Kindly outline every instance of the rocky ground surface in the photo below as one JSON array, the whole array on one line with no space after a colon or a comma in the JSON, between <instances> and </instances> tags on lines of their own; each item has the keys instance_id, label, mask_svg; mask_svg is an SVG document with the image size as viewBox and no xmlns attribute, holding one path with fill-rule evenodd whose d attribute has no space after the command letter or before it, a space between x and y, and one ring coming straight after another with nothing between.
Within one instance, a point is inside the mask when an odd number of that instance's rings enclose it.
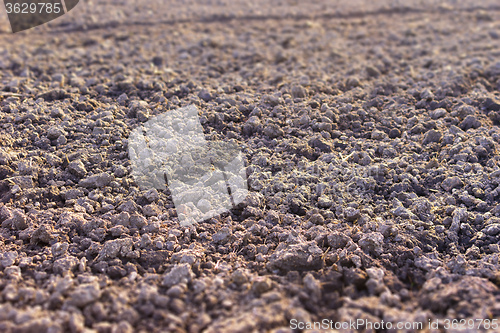
<instances>
[{"instance_id":1,"label":"rocky ground surface","mask_svg":"<svg viewBox=\"0 0 500 333\"><path fill-rule=\"evenodd\" d=\"M338 322L361 318L376 322L423 322L441 319L500 319L500 156L500 8L492 1L483 1L480 7L472 1L359 2L341 3L317 0L312 5L285 0L272 7L262 1L177 1L167 8L158 1L83 2L69 14L45 26L14 35L0 34L0 332L292 332L289 320L312 321L326 318ZM168 190L140 190L133 178L126 140L133 129L154 116L191 104L196 105L207 140L237 142L245 156L250 193L243 204L220 216L187 228L181 227ZM467 332L487 331L477 327Z\"/></svg>"}]
</instances>

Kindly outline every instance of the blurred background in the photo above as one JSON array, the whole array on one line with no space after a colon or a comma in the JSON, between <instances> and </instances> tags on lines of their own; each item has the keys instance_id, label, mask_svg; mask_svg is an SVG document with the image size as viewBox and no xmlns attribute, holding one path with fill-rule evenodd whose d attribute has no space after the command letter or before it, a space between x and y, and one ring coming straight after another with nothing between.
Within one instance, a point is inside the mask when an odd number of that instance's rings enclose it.
<instances>
[{"instance_id":1,"label":"blurred background","mask_svg":"<svg viewBox=\"0 0 500 333\"><path fill-rule=\"evenodd\" d=\"M312 0L308 1L290 0L183 0L171 0L167 1L157 0L140 1L136 0L81 0L74 10L50 23L36 28L37 30L58 29L68 30L81 29L93 29L103 27L111 27L123 24L132 24L151 25L157 23L162 23L197 20L215 20L234 19L253 20L261 18L279 17L290 18L295 16L312 18L319 17L354 16L367 12L382 13L388 11L429 11L459 9L465 10L482 7L486 10L500 7L499 1L493 0L397 0L380 0L376 1L356 0ZM0 6L0 32L11 32L4 6Z\"/></svg>"}]
</instances>

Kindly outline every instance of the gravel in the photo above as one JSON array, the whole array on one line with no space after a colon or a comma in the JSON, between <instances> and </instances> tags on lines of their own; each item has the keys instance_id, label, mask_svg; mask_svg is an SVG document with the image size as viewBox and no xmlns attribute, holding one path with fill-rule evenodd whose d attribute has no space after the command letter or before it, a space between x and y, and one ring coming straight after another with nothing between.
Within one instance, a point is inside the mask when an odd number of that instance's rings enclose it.
<instances>
[{"instance_id":1,"label":"gravel","mask_svg":"<svg viewBox=\"0 0 500 333\"><path fill-rule=\"evenodd\" d=\"M50 23L16 35L1 34L0 86L0 332L290 332L291 318L304 321L369 319L374 322L419 321L425 325L431 320L500 318L499 263L500 199L500 80L498 6L495 1L462 1L352 2L276 3L240 1L174 1L167 6L157 0L141 3L140 10L129 1L98 1L78 5L72 12ZM152 120L189 106L190 116L198 115L200 128L208 145L223 151L220 162L240 151L250 189L245 200L228 211L211 214L215 204L212 196L195 192L192 206L175 207L171 187L144 186L129 155L130 134L150 125ZM192 150L174 165L185 176L201 174L199 151ZM194 225L180 225L189 209L211 216ZM166 159L189 147L170 140L165 145ZM153 167L142 159L147 174ZM164 177L154 180L164 185Z\"/></svg>"}]
</instances>

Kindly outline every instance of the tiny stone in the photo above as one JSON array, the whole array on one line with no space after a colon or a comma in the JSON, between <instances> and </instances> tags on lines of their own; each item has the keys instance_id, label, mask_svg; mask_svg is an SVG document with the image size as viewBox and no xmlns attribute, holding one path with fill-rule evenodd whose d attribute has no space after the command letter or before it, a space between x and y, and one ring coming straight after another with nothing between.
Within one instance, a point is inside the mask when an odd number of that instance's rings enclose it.
<instances>
[{"instance_id":1,"label":"tiny stone","mask_svg":"<svg viewBox=\"0 0 500 333\"><path fill-rule=\"evenodd\" d=\"M6 227L11 228L15 230L23 230L27 228L28 227L26 215L19 209L16 209L11 212L11 217L6 220L2 223L2 227Z\"/></svg>"},{"instance_id":2,"label":"tiny stone","mask_svg":"<svg viewBox=\"0 0 500 333\"><path fill-rule=\"evenodd\" d=\"M401 131L399 129L395 128L394 128L392 129L391 129L389 133L389 137L393 139L395 138L399 138L401 135Z\"/></svg>"},{"instance_id":3,"label":"tiny stone","mask_svg":"<svg viewBox=\"0 0 500 333\"><path fill-rule=\"evenodd\" d=\"M430 143L434 142L438 142L441 140L442 136L442 135L439 131L433 130L429 130L424 136L423 143L424 145Z\"/></svg>"},{"instance_id":4,"label":"tiny stone","mask_svg":"<svg viewBox=\"0 0 500 333\"><path fill-rule=\"evenodd\" d=\"M321 137L317 137L309 141L309 145L314 148L317 148L323 152L324 152L328 153L332 151L332 147L330 143L326 140Z\"/></svg>"},{"instance_id":5,"label":"tiny stone","mask_svg":"<svg viewBox=\"0 0 500 333\"><path fill-rule=\"evenodd\" d=\"M247 282L248 281L248 277L246 273L243 269L238 269L232 273L231 277L232 281L238 285L241 285Z\"/></svg>"},{"instance_id":6,"label":"tiny stone","mask_svg":"<svg viewBox=\"0 0 500 333\"><path fill-rule=\"evenodd\" d=\"M213 241L217 243L224 244L229 241L230 235L231 237L231 231L229 228L225 227L220 230L220 231L213 235Z\"/></svg>"},{"instance_id":7,"label":"tiny stone","mask_svg":"<svg viewBox=\"0 0 500 333\"><path fill-rule=\"evenodd\" d=\"M333 203L332 199L328 196L323 194L318 199L318 206L322 208L329 208Z\"/></svg>"},{"instance_id":8,"label":"tiny stone","mask_svg":"<svg viewBox=\"0 0 500 333\"><path fill-rule=\"evenodd\" d=\"M382 140L386 138L387 136L387 134L385 132L377 130L373 130L371 134L371 139L376 140Z\"/></svg>"},{"instance_id":9,"label":"tiny stone","mask_svg":"<svg viewBox=\"0 0 500 333\"><path fill-rule=\"evenodd\" d=\"M258 127L261 123L260 118L256 116L252 116L247 120L246 124L250 125L253 129L254 128Z\"/></svg>"},{"instance_id":10,"label":"tiny stone","mask_svg":"<svg viewBox=\"0 0 500 333\"><path fill-rule=\"evenodd\" d=\"M425 89L421 92L420 97L421 99L426 100L432 100L434 98L434 94L429 90L431 89Z\"/></svg>"},{"instance_id":11,"label":"tiny stone","mask_svg":"<svg viewBox=\"0 0 500 333\"><path fill-rule=\"evenodd\" d=\"M103 247L98 256L95 260L97 262L105 260L117 258L118 256L127 257L132 250L133 243L131 238L121 238L119 239L106 241Z\"/></svg>"},{"instance_id":12,"label":"tiny stone","mask_svg":"<svg viewBox=\"0 0 500 333\"><path fill-rule=\"evenodd\" d=\"M348 77L346 81L346 87L349 89L355 88L360 86L361 84L360 80L356 77Z\"/></svg>"},{"instance_id":13,"label":"tiny stone","mask_svg":"<svg viewBox=\"0 0 500 333\"><path fill-rule=\"evenodd\" d=\"M367 74L371 77L377 77L381 74L379 70L376 68L372 66L367 66L366 69Z\"/></svg>"},{"instance_id":14,"label":"tiny stone","mask_svg":"<svg viewBox=\"0 0 500 333\"><path fill-rule=\"evenodd\" d=\"M344 210L344 214L347 221L352 222L359 218L360 217L360 213L359 209L351 208L353 207L349 207Z\"/></svg>"},{"instance_id":15,"label":"tiny stone","mask_svg":"<svg viewBox=\"0 0 500 333\"><path fill-rule=\"evenodd\" d=\"M91 176L84 179L79 182L79 186L85 187L88 188L97 188L106 186L115 178L106 172L105 172L95 175Z\"/></svg>"},{"instance_id":16,"label":"tiny stone","mask_svg":"<svg viewBox=\"0 0 500 333\"><path fill-rule=\"evenodd\" d=\"M323 225L325 222L324 217L320 214L313 214L309 219L310 222L319 225Z\"/></svg>"},{"instance_id":17,"label":"tiny stone","mask_svg":"<svg viewBox=\"0 0 500 333\"><path fill-rule=\"evenodd\" d=\"M109 229L109 231L113 237L118 237L123 234L128 232L128 229L122 225L118 225Z\"/></svg>"},{"instance_id":18,"label":"tiny stone","mask_svg":"<svg viewBox=\"0 0 500 333\"><path fill-rule=\"evenodd\" d=\"M138 208L136 203L135 202L131 200L128 200L124 202L117 207L117 210L121 212L125 212L132 213L136 212Z\"/></svg>"},{"instance_id":19,"label":"tiny stone","mask_svg":"<svg viewBox=\"0 0 500 333\"><path fill-rule=\"evenodd\" d=\"M366 251L373 254L380 255L383 251L382 245L383 243L384 238L382 234L378 232L370 232L372 233L365 234L362 236L358 243L361 248Z\"/></svg>"},{"instance_id":20,"label":"tiny stone","mask_svg":"<svg viewBox=\"0 0 500 333\"><path fill-rule=\"evenodd\" d=\"M283 136L284 134L283 130L281 128L274 124L272 124L265 127L263 133L270 138L277 138Z\"/></svg>"},{"instance_id":21,"label":"tiny stone","mask_svg":"<svg viewBox=\"0 0 500 333\"><path fill-rule=\"evenodd\" d=\"M309 116L308 115L304 115L300 118L299 123L301 125L309 125L309 124L311 120Z\"/></svg>"},{"instance_id":22,"label":"tiny stone","mask_svg":"<svg viewBox=\"0 0 500 333\"><path fill-rule=\"evenodd\" d=\"M191 269L191 265L187 264L188 263L179 264L175 265L169 273L165 274L163 280L162 285L167 287L171 287L180 283L189 283L194 276L194 275Z\"/></svg>"},{"instance_id":23,"label":"tiny stone","mask_svg":"<svg viewBox=\"0 0 500 333\"><path fill-rule=\"evenodd\" d=\"M167 296L175 298L180 298L185 292L187 288L186 289L186 284L182 283L180 283L170 287L167 291Z\"/></svg>"},{"instance_id":24,"label":"tiny stone","mask_svg":"<svg viewBox=\"0 0 500 333\"><path fill-rule=\"evenodd\" d=\"M154 202L158 200L159 199L159 195L157 190L156 189L152 189L147 192L146 193L144 196L149 202Z\"/></svg>"},{"instance_id":25,"label":"tiny stone","mask_svg":"<svg viewBox=\"0 0 500 333\"><path fill-rule=\"evenodd\" d=\"M137 214L134 214L130 216L130 224L134 227L138 228L139 229L147 225L147 221L145 217Z\"/></svg>"},{"instance_id":26,"label":"tiny stone","mask_svg":"<svg viewBox=\"0 0 500 333\"><path fill-rule=\"evenodd\" d=\"M291 93L293 98L304 98L307 96L307 92L305 88L301 86L295 85L296 86L292 86Z\"/></svg>"},{"instance_id":27,"label":"tiny stone","mask_svg":"<svg viewBox=\"0 0 500 333\"><path fill-rule=\"evenodd\" d=\"M117 101L121 106L125 105L125 104L128 99L128 97L126 93L121 94L117 99Z\"/></svg>"},{"instance_id":28,"label":"tiny stone","mask_svg":"<svg viewBox=\"0 0 500 333\"><path fill-rule=\"evenodd\" d=\"M321 295L321 284L311 273L307 273L303 280L304 285L309 292L318 300Z\"/></svg>"},{"instance_id":29,"label":"tiny stone","mask_svg":"<svg viewBox=\"0 0 500 333\"><path fill-rule=\"evenodd\" d=\"M212 100L213 98L213 96L206 90L201 90L198 95L198 97L202 99L203 101L208 102Z\"/></svg>"},{"instance_id":30,"label":"tiny stone","mask_svg":"<svg viewBox=\"0 0 500 333\"><path fill-rule=\"evenodd\" d=\"M84 177L87 172L83 163L81 160L77 160L69 163L68 168L69 171L73 174L79 177Z\"/></svg>"},{"instance_id":31,"label":"tiny stone","mask_svg":"<svg viewBox=\"0 0 500 333\"><path fill-rule=\"evenodd\" d=\"M500 233L500 225L499 223L496 223L489 225L485 227L482 231L486 234L489 235L494 236Z\"/></svg>"},{"instance_id":32,"label":"tiny stone","mask_svg":"<svg viewBox=\"0 0 500 333\"><path fill-rule=\"evenodd\" d=\"M252 286L251 288L253 292L260 295L268 291L272 288L272 283L270 279L266 277L261 277L259 276L253 280Z\"/></svg>"},{"instance_id":33,"label":"tiny stone","mask_svg":"<svg viewBox=\"0 0 500 333\"><path fill-rule=\"evenodd\" d=\"M149 118L149 111L147 110L139 110L141 111L137 111L137 119L141 122L146 122Z\"/></svg>"},{"instance_id":34,"label":"tiny stone","mask_svg":"<svg viewBox=\"0 0 500 333\"><path fill-rule=\"evenodd\" d=\"M53 256L56 257L63 256L67 251L69 246L68 243L65 243L59 242L52 245L51 250Z\"/></svg>"},{"instance_id":35,"label":"tiny stone","mask_svg":"<svg viewBox=\"0 0 500 333\"><path fill-rule=\"evenodd\" d=\"M463 130L465 131L469 129L473 128L475 129L480 127L481 126L481 122L474 116L473 115L469 115L460 123L459 127Z\"/></svg>"},{"instance_id":36,"label":"tiny stone","mask_svg":"<svg viewBox=\"0 0 500 333\"><path fill-rule=\"evenodd\" d=\"M312 270L319 269L323 266L323 262L321 258L322 251L317 245L309 245L306 243L301 243L297 244L292 244L282 248L278 248L270 257L268 266L271 269L277 268L281 270Z\"/></svg>"},{"instance_id":37,"label":"tiny stone","mask_svg":"<svg viewBox=\"0 0 500 333\"><path fill-rule=\"evenodd\" d=\"M101 293L98 283L90 283L88 284L83 284L77 287L69 296L68 303L78 307L82 307L97 300L100 297Z\"/></svg>"},{"instance_id":38,"label":"tiny stone","mask_svg":"<svg viewBox=\"0 0 500 333\"><path fill-rule=\"evenodd\" d=\"M458 176L447 177L441 184L441 187L445 190L449 192L450 191L454 188L457 188L463 186L463 183Z\"/></svg>"},{"instance_id":39,"label":"tiny stone","mask_svg":"<svg viewBox=\"0 0 500 333\"><path fill-rule=\"evenodd\" d=\"M163 65L163 58L159 56L154 56L156 57L153 57L152 61L155 66L159 67Z\"/></svg>"},{"instance_id":40,"label":"tiny stone","mask_svg":"<svg viewBox=\"0 0 500 333\"><path fill-rule=\"evenodd\" d=\"M60 84L60 86L63 86L65 82L65 76L63 74L59 73L58 74L54 74L52 77L53 81L61 83Z\"/></svg>"},{"instance_id":41,"label":"tiny stone","mask_svg":"<svg viewBox=\"0 0 500 333\"><path fill-rule=\"evenodd\" d=\"M69 271L70 272L78 266L80 262L77 257L71 256L65 256L54 261L53 267L52 268L55 273L58 273L62 275L66 275Z\"/></svg>"},{"instance_id":42,"label":"tiny stone","mask_svg":"<svg viewBox=\"0 0 500 333\"><path fill-rule=\"evenodd\" d=\"M0 257L0 264L5 268L14 265L15 262L18 256L18 253L15 251L10 251L3 253Z\"/></svg>"},{"instance_id":43,"label":"tiny stone","mask_svg":"<svg viewBox=\"0 0 500 333\"><path fill-rule=\"evenodd\" d=\"M153 216L158 216L161 212L160 208L155 204L148 204L150 205L143 206L142 210L144 215L148 217Z\"/></svg>"},{"instance_id":44,"label":"tiny stone","mask_svg":"<svg viewBox=\"0 0 500 333\"><path fill-rule=\"evenodd\" d=\"M33 233L30 241L32 245L33 244L41 243L50 244L50 242L53 238L54 237L52 233L53 232L53 228L49 225L50 226L44 225L42 225L36 229Z\"/></svg>"},{"instance_id":45,"label":"tiny stone","mask_svg":"<svg viewBox=\"0 0 500 333\"><path fill-rule=\"evenodd\" d=\"M47 138L51 140L53 140L59 138L60 136L65 134L65 133L62 128L55 126L50 128L49 129L47 133Z\"/></svg>"},{"instance_id":46,"label":"tiny stone","mask_svg":"<svg viewBox=\"0 0 500 333\"><path fill-rule=\"evenodd\" d=\"M127 174L127 170L124 166L120 165L119 165L114 168L114 170L113 175L118 178L122 178L123 177Z\"/></svg>"},{"instance_id":47,"label":"tiny stone","mask_svg":"<svg viewBox=\"0 0 500 333\"><path fill-rule=\"evenodd\" d=\"M444 117L447 113L448 112L444 109L442 108L438 108L430 112L430 117L433 119L438 119Z\"/></svg>"},{"instance_id":48,"label":"tiny stone","mask_svg":"<svg viewBox=\"0 0 500 333\"><path fill-rule=\"evenodd\" d=\"M60 118L64 116L64 113L62 109L58 107L54 107L51 111L50 116L54 118Z\"/></svg>"},{"instance_id":49,"label":"tiny stone","mask_svg":"<svg viewBox=\"0 0 500 333\"><path fill-rule=\"evenodd\" d=\"M60 135L57 139L56 142L57 146L59 146L63 145L67 143L67 139L64 135Z\"/></svg>"}]
</instances>

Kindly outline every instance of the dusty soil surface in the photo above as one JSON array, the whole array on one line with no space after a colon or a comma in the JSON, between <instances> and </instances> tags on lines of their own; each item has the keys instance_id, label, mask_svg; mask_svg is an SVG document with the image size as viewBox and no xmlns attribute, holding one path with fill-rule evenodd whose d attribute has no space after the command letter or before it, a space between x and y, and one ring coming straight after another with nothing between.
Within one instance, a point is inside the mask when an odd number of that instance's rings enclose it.
<instances>
[{"instance_id":1,"label":"dusty soil surface","mask_svg":"<svg viewBox=\"0 0 500 333\"><path fill-rule=\"evenodd\" d=\"M500 164L500 7L493 1L472 1L356 2L342 3L318 0L308 4L284 0L272 6L263 1L176 1L167 6L160 1L86 1L57 21L19 34L0 34L0 332L316 332L292 327L291 322L368 320L372 322L420 322L424 332L460 331L446 328L446 319L500 319ZM126 141L132 130L152 117L189 104L196 104L207 140L236 142L246 157L250 193L245 202L229 212L187 228L180 227L169 191L141 190L133 179ZM467 332L497 331L478 321ZM341 332L397 332L389 329L370 330L347 328ZM441 319L439 329L428 329L428 323Z\"/></svg>"}]
</instances>

